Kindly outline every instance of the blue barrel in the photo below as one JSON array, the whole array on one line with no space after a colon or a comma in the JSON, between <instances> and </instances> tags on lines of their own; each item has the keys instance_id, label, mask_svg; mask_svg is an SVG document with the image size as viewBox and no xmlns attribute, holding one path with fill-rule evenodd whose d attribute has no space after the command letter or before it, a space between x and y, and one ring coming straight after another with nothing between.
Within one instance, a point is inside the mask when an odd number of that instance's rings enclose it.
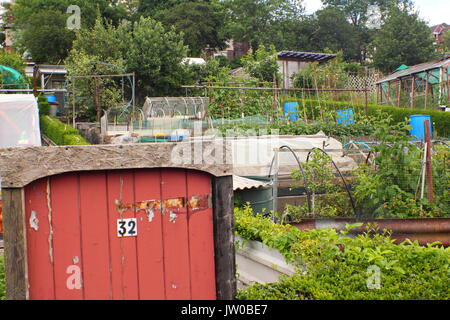
<instances>
[{"instance_id":1,"label":"blue barrel","mask_svg":"<svg viewBox=\"0 0 450 320\"><path fill-rule=\"evenodd\" d=\"M51 103L57 103L57 97L54 95L45 95L45 98L46 96L48 102Z\"/></svg>"},{"instance_id":2,"label":"blue barrel","mask_svg":"<svg viewBox=\"0 0 450 320\"><path fill-rule=\"evenodd\" d=\"M284 108L285 116L289 118L289 120L293 122L298 121L299 117L298 116L298 102L287 102L284 104Z\"/></svg>"},{"instance_id":3,"label":"blue barrel","mask_svg":"<svg viewBox=\"0 0 450 320\"><path fill-rule=\"evenodd\" d=\"M412 127L411 131L410 132L413 137L414 140L425 140L425 126L424 121L428 120L429 121L430 131L430 135L432 138L432 127L431 116L429 115L413 115L411 116L410 117L410 123Z\"/></svg>"},{"instance_id":4,"label":"blue barrel","mask_svg":"<svg viewBox=\"0 0 450 320\"><path fill-rule=\"evenodd\" d=\"M337 123L340 124L346 125L353 124L355 121L353 109L344 109L346 110L341 110L337 111L338 116L337 117Z\"/></svg>"}]
</instances>

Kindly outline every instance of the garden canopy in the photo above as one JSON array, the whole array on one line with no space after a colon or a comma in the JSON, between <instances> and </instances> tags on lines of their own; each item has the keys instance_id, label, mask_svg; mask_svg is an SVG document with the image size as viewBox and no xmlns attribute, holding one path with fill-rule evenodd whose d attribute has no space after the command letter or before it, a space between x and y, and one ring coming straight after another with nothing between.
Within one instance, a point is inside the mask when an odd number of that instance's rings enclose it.
<instances>
[{"instance_id":1,"label":"garden canopy","mask_svg":"<svg viewBox=\"0 0 450 320\"><path fill-rule=\"evenodd\" d=\"M16 147L21 146L41 146L41 139L39 121L39 114L37 101L34 95L12 94L0 94L0 148Z\"/></svg>"},{"instance_id":2,"label":"garden canopy","mask_svg":"<svg viewBox=\"0 0 450 320\"><path fill-rule=\"evenodd\" d=\"M22 74L16 70L12 68L2 65L0 65L0 70L2 77L2 84L12 85L19 89L23 87L23 84L27 82L26 81ZM8 88L13 88L10 86L8 86Z\"/></svg>"}]
</instances>

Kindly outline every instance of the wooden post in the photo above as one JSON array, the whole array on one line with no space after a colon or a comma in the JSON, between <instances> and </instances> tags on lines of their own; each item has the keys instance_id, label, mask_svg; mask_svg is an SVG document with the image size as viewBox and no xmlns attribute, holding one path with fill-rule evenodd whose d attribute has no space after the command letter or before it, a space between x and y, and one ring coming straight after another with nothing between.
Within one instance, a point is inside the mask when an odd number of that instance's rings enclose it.
<instances>
[{"instance_id":1,"label":"wooden post","mask_svg":"<svg viewBox=\"0 0 450 320\"><path fill-rule=\"evenodd\" d=\"M367 82L368 74L366 69L365 79L364 77L365 91L365 104L366 118L369 119L369 115L368 98L368 86Z\"/></svg>"},{"instance_id":2,"label":"wooden post","mask_svg":"<svg viewBox=\"0 0 450 320\"><path fill-rule=\"evenodd\" d=\"M389 81L388 84L388 101L389 105L392 105L391 94L391 81Z\"/></svg>"},{"instance_id":3,"label":"wooden post","mask_svg":"<svg viewBox=\"0 0 450 320\"><path fill-rule=\"evenodd\" d=\"M411 108L414 108L415 100L415 75L413 75L412 81L412 85L411 102Z\"/></svg>"},{"instance_id":4,"label":"wooden post","mask_svg":"<svg viewBox=\"0 0 450 320\"><path fill-rule=\"evenodd\" d=\"M380 85L377 85L376 91L377 97L376 98L377 104L381 103L379 101L379 91Z\"/></svg>"},{"instance_id":5,"label":"wooden post","mask_svg":"<svg viewBox=\"0 0 450 320\"><path fill-rule=\"evenodd\" d=\"M429 86L429 73L427 70L426 75L426 81L425 98L425 108L426 110L428 106L428 102Z\"/></svg>"},{"instance_id":6,"label":"wooden post","mask_svg":"<svg viewBox=\"0 0 450 320\"><path fill-rule=\"evenodd\" d=\"M429 202L434 203L433 181L432 163L431 144L431 142L430 121L425 119L424 123L425 127L425 135L427 146L427 155L426 162L427 176L428 192Z\"/></svg>"},{"instance_id":7,"label":"wooden post","mask_svg":"<svg viewBox=\"0 0 450 320\"><path fill-rule=\"evenodd\" d=\"M37 86L37 75L39 68L36 64L33 68L33 92L35 97L39 96L38 95Z\"/></svg>"},{"instance_id":8,"label":"wooden post","mask_svg":"<svg viewBox=\"0 0 450 320\"><path fill-rule=\"evenodd\" d=\"M213 178L213 197L214 219L214 237L216 278L217 300L234 300L237 292L235 255L234 234L234 219L233 196L233 180L232 176Z\"/></svg>"},{"instance_id":9,"label":"wooden post","mask_svg":"<svg viewBox=\"0 0 450 320\"><path fill-rule=\"evenodd\" d=\"M400 107L401 105L401 98L402 82L400 78L399 81L398 91L397 102L397 106Z\"/></svg>"},{"instance_id":10,"label":"wooden post","mask_svg":"<svg viewBox=\"0 0 450 320\"><path fill-rule=\"evenodd\" d=\"M3 214L4 234L6 281L6 298L9 300L26 300L29 298L28 287L28 279L26 241L24 195L23 189L3 189Z\"/></svg>"}]
</instances>

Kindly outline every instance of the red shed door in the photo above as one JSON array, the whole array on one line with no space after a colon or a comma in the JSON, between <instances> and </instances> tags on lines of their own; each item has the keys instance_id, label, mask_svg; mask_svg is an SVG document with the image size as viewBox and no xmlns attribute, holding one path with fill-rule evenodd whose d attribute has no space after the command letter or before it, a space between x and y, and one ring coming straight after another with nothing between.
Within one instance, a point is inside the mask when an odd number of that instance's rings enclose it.
<instances>
[{"instance_id":1,"label":"red shed door","mask_svg":"<svg viewBox=\"0 0 450 320\"><path fill-rule=\"evenodd\" d=\"M147 300L160 299L207 300L216 298L213 231L213 212L211 206L211 177L206 173L180 169L151 169L115 171L72 173L37 180L25 188L29 284L30 300L64 299L84 299L91 300L120 299Z\"/></svg>"}]
</instances>

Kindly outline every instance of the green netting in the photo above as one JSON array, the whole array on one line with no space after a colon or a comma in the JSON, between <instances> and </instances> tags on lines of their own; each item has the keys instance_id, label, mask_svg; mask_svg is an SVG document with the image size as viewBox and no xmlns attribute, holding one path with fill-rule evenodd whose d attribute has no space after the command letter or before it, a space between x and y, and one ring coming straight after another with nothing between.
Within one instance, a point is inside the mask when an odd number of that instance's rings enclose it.
<instances>
[{"instance_id":1,"label":"green netting","mask_svg":"<svg viewBox=\"0 0 450 320\"><path fill-rule=\"evenodd\" d=\"M250 116L242 118L234 119L217 119L212 122L214 126L222 125L237 124L244 124L261 125L265 125L269 123L268 118L261 115L253 115L255 116Z\"/></svg>"},{"instance_id":2,"label":"green netting","mask_svg":"<svg viewBox=\"0 0 450 320\"><path fill-rule=\"evenodd\" d=\"M26 80L21 73L14 69L3 65L0 65L0 71L2 75L2 83L3 85L7 85L7 88L17 88L21 89L27 87L24 85L27 81Z\"/></svg>"}]
</instances>

